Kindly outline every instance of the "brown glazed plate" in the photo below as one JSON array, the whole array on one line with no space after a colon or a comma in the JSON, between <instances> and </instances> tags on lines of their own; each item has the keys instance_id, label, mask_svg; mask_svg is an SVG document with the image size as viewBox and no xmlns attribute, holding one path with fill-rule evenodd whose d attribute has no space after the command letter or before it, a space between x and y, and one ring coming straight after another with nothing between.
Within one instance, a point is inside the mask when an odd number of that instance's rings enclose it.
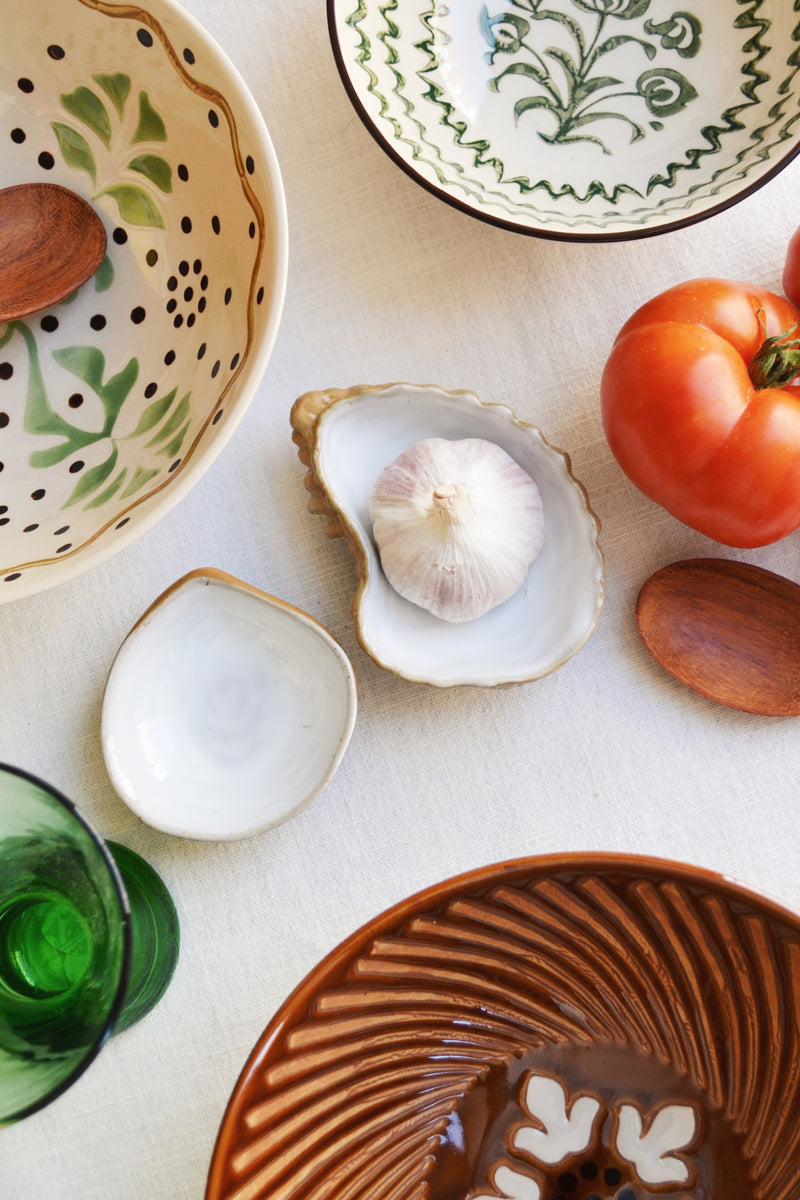
<instances>
[{"instance_id":1,"label":"brown glazed plate","mask_svg":"<svg viewBox=\"0 0 800 1200\"><path fill-rule=\"evenodd\" d=\"M800 1192L800 917L718 874L666 860L603 854L538 857L496 865L444 882L388 910L347 939L312 971L277 1012L249 1057L224 1116L211 1164L205 1200L646 1200L796 1200Z\"/></svg>"}]
</instances>

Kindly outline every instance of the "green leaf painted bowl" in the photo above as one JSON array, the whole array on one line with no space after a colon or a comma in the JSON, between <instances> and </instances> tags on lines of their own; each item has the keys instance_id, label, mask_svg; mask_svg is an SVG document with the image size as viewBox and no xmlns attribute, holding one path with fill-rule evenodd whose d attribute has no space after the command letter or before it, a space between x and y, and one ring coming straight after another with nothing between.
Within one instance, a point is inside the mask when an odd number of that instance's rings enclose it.
<instances>
[{"instance_id":1,"label":"green leaf painted bowl","mask_svg":"<svg viewBox=\"0 0 800 1200\"><path fill-rule=\"evenodd\" d=\"M555 238L590 241L648 236L695 222L732 205L774 176L800 150L800 8L789 0L688 0L680 6L661 0L389 0L328 0L329 29L338 66L354 106L378 141L401 167L436 195L475 216L516 231Z\"/></svg>"},{"instance_id":2,"label":"green leaf painted bowl","mask_svg":"<svg viewBox=\"0 0 800 1200\"><path fill-rule=\"evenodd\" d=\"M114 553L149 528L195 484L233 434L261 380L275 340L285 294L288 242L286 208L279 167L263 118L240 76L202 28L170 0L148 0L145 8L104 0L31 0L4 24L0 46L0 135L4 144L0 185L45 181L61 184L89 200L107 228L108 253L96 274L75 295L32 317L0 324L0 602L17 599L71 578Z\"/></svg>"}]
</instances>

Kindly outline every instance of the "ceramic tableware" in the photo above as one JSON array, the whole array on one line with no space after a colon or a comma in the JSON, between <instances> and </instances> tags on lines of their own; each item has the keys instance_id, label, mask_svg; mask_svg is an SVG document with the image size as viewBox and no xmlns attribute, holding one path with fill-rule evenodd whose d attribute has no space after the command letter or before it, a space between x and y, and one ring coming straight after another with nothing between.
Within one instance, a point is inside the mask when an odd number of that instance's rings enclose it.
<instances>
[{"instance_id":1,"label":"ceramic tableware","mask_svg":"<svg viewBox=\"0 0 800 1200\"><path fill-rule=\"evenodd\" d=\"M796 52L800 23L797 7L782 0L692 0L681 8L654 0L463 0L455 4L421 0L360 0L328 0L330 34L340 74L357 112L383 148L409 174L436 195L469 214L522 233L578 240L639 237L671 230L709 216L741 200L781 170L800 149Z\"/></svg>"},{"instance_id":2,"label":"ceramic tableware","mask_svg":"<svg viewBox=\"0 0 800 1200\"><path fill-rule=\"evenodd\" d=\"M328 784L340 764L354 729L357 703L354 675L346 655L326 630L308 614L223 572L202 568L183 577L157 599L129 633L110 670L103 701L101 724L103 750L111 780L122 798L148 824L174 835L207 840L231 840L258 834L301 810Z\"/></svg>"},{"instance_id":3,"label":"ceramic tableware","mask_svg":"<svg viewBox=\"0 0 800 1200\"><path fill-rule=\"evenodd\" d=\"M73 577L125 546L150 527L194 485L229 440L256 390L271 353L283 305L287 264L287 220L279 164L259 110L236 70L202 28L171 0L146 0L142 6L90 0L31 0L6 18L0 43L0 135L4 144L0 185L52 182L75 192L98 213L107 234L108 253L93 277L71 296L34 317L0 322L0 602L14 600Z\"/></svg>"},{"instance_id":4,"label":"ceramic tableware","mask_svg":"<svg viewBox=\"0 0 800 1200\"><path fill-rule=\"evenodd\" d=\"M564 1200L685 1200L689 1196L749 1200L787 1199L796 1193L800 1107L800 917L721 875L682 864L627 855L575 854L517 860L454 878L397 905L353 934L315 968L274 1015L245 1065L220 1127L205 1200L342 1200L450 1200Z\"/></svg>"},{"instance_id":5,"label":"ceramic tableware","mask_svg":"<svg viewBox=\"0 0 800 1200\"><path fill-rule=\"evenodd\" d=\"M360 643L376 662L405 679L438 686L470 685L493 686L537 680L563 665L585 644L596 626L603 600L603 562L597 539L599 526L582 486L575 480L567 454L552 447L535 427L519 420L507 406L484 404L472 392L449 392L432 385L398 384L308 393L297 400L290 415L300 456L309 469L306 482L312 493L311 508L326 515L329 535L344 535L355 556L359 581L353 607ZM536 481L542 498L545 526L544 543L516 594L479 618L459 624L445 622L399 595L384 576L371 530L368 496L382 468L411 444L429 437L486 439L499 445Z\"/></svg>"}]
</instances>

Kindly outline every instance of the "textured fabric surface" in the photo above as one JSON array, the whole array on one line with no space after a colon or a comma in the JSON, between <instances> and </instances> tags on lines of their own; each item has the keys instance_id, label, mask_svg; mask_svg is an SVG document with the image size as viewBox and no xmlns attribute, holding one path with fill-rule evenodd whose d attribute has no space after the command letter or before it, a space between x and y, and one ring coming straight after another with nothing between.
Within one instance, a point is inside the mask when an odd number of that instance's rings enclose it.
<instances>
[{"instance_id":1,"label":"textured fabric surface","mask_svg":"<svg viewBox=\"0 0 800 1200\"><path fill-rule=\"evenodd\" d=\"M688 861L734 876L800 909L800 761L797 722L740 715L706 702L665 676L644 650L634 622L635 595L649 573L672 559L724 552L643 498L624 478L606 446L599 415L598 382L613 336L638 303L673 283L702 274L748 279L777 290L786 243L799 218L800 162L734 208L692 228L639 242L573 245L523 237L481 223L430 196L394 165L366 131L345 94L332 59L322 0L247 4L242 0L189 0L187 6L234 61L265 116L283 170L291 232L290 275L284 315L272 360L241 428L198 486L156 527L119 555L74 582L0 610L0 759L37 773L74 798L104 835L129 845L154 863L172 889L182 924L182 953L174 981L160 1006L143 1022L110 1042L85 1075L58 1102L0 1135L0 1198L18 1200L199 1200L224 1106L254 1041L285 997L329 950L364 921L416 890L467 869L523 855L584 849L635 852ZM291 403L305 390L399 379L473 390L485 401L505 403L568 452L602 525L607 598L595 635L570 663L539 683L499 691L430 689L406 683L377 667L358 645L350 609L356 574L345 544L326 539L323 522L310 513L288 420ZM359 716L346 758L325 792L300 816L264 835L237 844L205 844L170 838L142 824L115 794L103 764L98 720L105 678L120 642L151 601L179 576L200 565L220 568L301 607L325 624L350 657L358 680ZM799 579L798 533L778 545L737 556Z\"/></svg>"}]
</instances>

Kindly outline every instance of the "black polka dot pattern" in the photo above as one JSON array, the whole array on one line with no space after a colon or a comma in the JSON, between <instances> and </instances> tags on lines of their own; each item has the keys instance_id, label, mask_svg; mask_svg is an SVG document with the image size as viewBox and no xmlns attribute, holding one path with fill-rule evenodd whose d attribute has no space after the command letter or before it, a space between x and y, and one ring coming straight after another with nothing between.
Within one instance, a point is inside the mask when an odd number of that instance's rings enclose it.
<instances>
[{"instance_id":1,"label":"black polka dot pattern","mask_svg":"<svg viewBox=\"0 0 800 1200\"><path fill-rule=\"evenodd\" d=\"M178 263L177 273L167 277L166 286L170 295L165 304L165 311L172 319L173 327L177 330L184 326L188 329L192 329L207 307L207 291L209 287L209 276L204 272L202 260L198 256L191 262L187 259L183 259ZM201 342L202 350L197 352L198 360L205 356L206 344Z\"/></svg>"},{"instance_id":2,"label":"black polka dot pattern","mask_svg":"<svg viewBox=\"0 0 800 1200\"><path fill-rule=\"evenodd\" d=\"M241 277L241 251L252 253L242 241L255 239L262 226L221 199L217 210L202 187L195 195L191 179L198 174L193 160L174 161L176 141L168 139L169 145L156 153L171 167L171 193L177 209L177 227L164 232L127 219L122 203L107 210L108 258L79 304L68 301L26 321L43 358L59 354L62 348L98 347L105 357L104 384L125 364L112 364L112 352L118 344L127 345L132 358L142 335L158 352L140 355L140 376L129 393L142 414L148 405L152 421L173 388L180 398L195 391L194 379L214 380L213 400L240 368L248 327L240 318L239 305L249 296L262 305L265 288ZM81 87L94 93L110 116L114 139L119 133L110 91L105 94L101 75L88 70L82 77L81 49L44 38L35 54L19 64L13 120L5 128L6 153L33 175L52 172L54 181L68 185L76 163L66 161L64 143L53 135L56 125L40 124L38 113L42 98L53 90L39 72L59 73L62 125L77 127L80 120L63 100ZM103 456L93 450L94 443L77 438L69 454L40 474L46 485L37 487L35 473L23 505L0 503L0 526L30 541L29 558L69 554L85 541L85 530L51 518L49 509L71 494L77 510L89 511L87 500L100 500L98 515L109 520L101 505L130 489L138 465L122 458L100 485ZM61 395L49 394L53 386L48 375L48 400L74 430L93 431L100 413L94 381L73 369L71 365L51 377L68 381ZM22 419L17 395L25 352L18 339L7 345L0 367L0 473L4 471L2 431L17 428ZM159 34L140 12L140 25L133 21L126 31L144 71L160 51ZM163 454L160 472L180 472L189 442L182 443L178 421L149 455ZM199 114L206 122L206 143L230 157L230 139L213 136L224 124L223 110L209 97ZM132 288L128 304L120 306L113 284L120 278L142 278L142 288ZM237 147L235 160L243 177L257 174L256 157ZM188 69L196 66L196 47L177 45L174 50ZM3 564L0 541L0 581L13 582L26 572ZM158 185L149 175L141 186L164 208ZM119 432L124 441L136 426L136 416ZM207 414L214 426L224 417L223 407ZM10 381L14 404L3 396L2 386ZM138 275L120 272L133 259ZM135 115L133 89L126 114ZM128 523L127 515L114 523L117 529ZM228 255L227 241L240 247ZM143 458L142 475L152 468ZM37 504L42 515L29 512ZM26 121L26 97L31 98Z\"/></svg>"},{"instance_id":3,"label":"black polka dot pattern","mask_svg":"<svg viewBox=\"0 0 800 1200\"><path fill-rule=\"evenodd\" d=\"M616 1166L608 1166L603 1169L592 1159L588 1158L578 1162L571 1162L566 1169L562 1169L551 1184L553 1200L638 1200L635 1190L625 1182L623 1170ZM602 1190L597 1191L598 1181Z\"/></svg>"}]
</instances>

